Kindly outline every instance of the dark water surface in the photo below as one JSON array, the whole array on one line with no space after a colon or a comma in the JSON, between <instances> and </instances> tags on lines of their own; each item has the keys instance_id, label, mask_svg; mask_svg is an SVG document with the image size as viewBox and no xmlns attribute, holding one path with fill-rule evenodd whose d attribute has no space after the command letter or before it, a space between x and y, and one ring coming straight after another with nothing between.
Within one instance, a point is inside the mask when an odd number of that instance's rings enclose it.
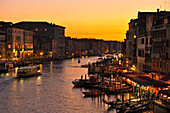
<instances>
[{"instance_id":1,"label":"dark water surface","mask_svg":"<svg viewBox=\"0 0 170 113\"><path fill-rule=\"evenodd\" d=\"M86 98L85 99L82 93L85 89L77 88L73 88L73 86L72 81L75 79L80 78L81 75L87 74L87 68L81 68L80 65L82 64L86 64L90 61L91 62L95 61L99 58L97 57L91 57L87 58L80 58L81 62L82 63L78 64L78 59L70 59L61 61L57 61L49 62L45 64L41 64L42 70L42 75L29 78L25 78L21 79L16 78L14 72L7 74L1 74L0 83L0 113L92 113L111 112L116 113L116 110L112 108L109 108L109 106L104 104L102 101L104 97ZM153 109L148 111L152 112L156 112L165 113L168 111L158 106L155 106L153 111ZM107 98L106 95L105 98Z\"/></svg>"}]
</instances>

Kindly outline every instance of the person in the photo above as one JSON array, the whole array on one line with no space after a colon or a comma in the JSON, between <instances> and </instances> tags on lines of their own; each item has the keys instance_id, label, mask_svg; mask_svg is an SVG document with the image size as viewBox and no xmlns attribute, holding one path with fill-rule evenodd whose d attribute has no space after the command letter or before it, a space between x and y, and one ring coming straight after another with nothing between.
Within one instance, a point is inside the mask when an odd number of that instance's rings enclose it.
<instances>
[{"instance_id":1,"label":"person","mask_svg":"<svg viewBox=\"0 0 170 113\"><path fill-rule=\"evenodd\" d=\"M80 63L80 59L78 59L78 63Z\"/></svg>"}]
</instances>

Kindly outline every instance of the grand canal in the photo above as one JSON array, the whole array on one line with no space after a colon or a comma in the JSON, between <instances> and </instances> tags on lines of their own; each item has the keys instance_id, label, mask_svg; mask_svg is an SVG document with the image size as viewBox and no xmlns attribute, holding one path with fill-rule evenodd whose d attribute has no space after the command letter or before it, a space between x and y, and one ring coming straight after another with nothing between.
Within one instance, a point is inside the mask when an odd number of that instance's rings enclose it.
<instances>
[{"instance_id":1,"label":"grand canal","mask_svg":"<svg viewBox=\"0 0 170 113\"><path fill-rule=\"evenodd\" d=\"M78 78L82 75L87 74L87 68L81 68L80 65L82 64L86 64L90 61L91 62L98 60L98 57L91 57L87 58L81 58L81 63L78 63L78 59L69 59L61 61L54 61L41 64L42 70L42 75L29 78L17 79L14 72L7 74L1 74L0 83L0 113L57 113L83 113L88 112L92 113L111 112L116 113L116 110L112 108L102 102L103 98L108 98L107 96L103 97L88 98L84 98L82 92L86 89L80 88L73 88L72 80ZM156 105L150 107L149 112L156 112L165 113L169 111ZM114 98L111 95L110 98Z\"/></svg>"}]
</instances>

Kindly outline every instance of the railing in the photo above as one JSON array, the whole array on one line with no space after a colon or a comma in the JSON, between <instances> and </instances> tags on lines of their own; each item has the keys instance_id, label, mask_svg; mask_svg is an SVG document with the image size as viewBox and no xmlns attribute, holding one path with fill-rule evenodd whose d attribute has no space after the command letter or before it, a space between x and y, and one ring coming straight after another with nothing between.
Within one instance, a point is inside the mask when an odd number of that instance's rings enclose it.
<instances>
[{"instance_id":1,"label":"railing","mask_svg":"<svg viewBox=\"0 0 170 113\"><path fill-rule=\"evenodd\" d=\"M145 57L151 57L151 55L147 53L145 53Z\"/></svg>"},{"instance_id":2,"label":"railing","mask_svg":"<svg viewBox=\"0 0 170 113\"><path fill-rule=\"evenodd\" d=\"M151 66L145 65L143 65L143 68L146 69L151 69Z\"/></svg>"}]
</instances>

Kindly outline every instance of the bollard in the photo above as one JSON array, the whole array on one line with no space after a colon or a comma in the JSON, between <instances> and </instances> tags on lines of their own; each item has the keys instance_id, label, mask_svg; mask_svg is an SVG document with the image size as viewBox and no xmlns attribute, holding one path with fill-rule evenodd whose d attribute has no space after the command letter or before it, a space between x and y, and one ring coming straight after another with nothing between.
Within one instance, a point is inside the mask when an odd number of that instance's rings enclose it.
<instances>
[{"instance_id":1,"label":"bollard","mask_svg":"<svg viewBox=\"0 0 170 113\"><path fill-rule=\"evenodd\" d=\"M81 75L81 83L83 80L83 75Z\"/></svg>"},{"instance_id":2,"label":"bollard","mask_svg":"<svg viewBox=\"0 0 170 113\"><path fill-rule=\"evenodd\" d=\"M85 82L86 80L86 73L85 75Z\"/></svg>"}]
</instances>

